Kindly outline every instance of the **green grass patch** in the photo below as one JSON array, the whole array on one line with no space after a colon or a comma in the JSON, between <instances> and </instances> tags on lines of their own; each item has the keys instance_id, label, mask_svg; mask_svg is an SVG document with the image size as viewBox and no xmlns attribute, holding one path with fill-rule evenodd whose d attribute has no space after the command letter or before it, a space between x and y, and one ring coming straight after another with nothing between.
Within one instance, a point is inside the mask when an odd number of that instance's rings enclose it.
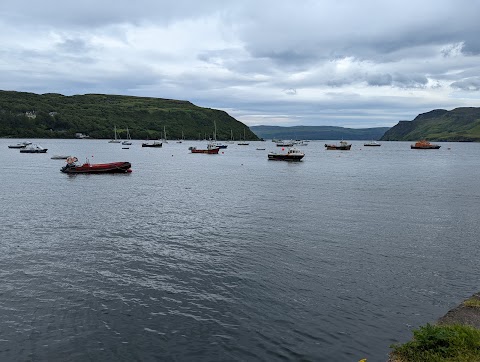
<instances>
[{"instance_id":1,"label":"green grass patch","mask_svg":"<svg viewBox=\"0 0 480 362\"><path fill-rule=\"evenodd\" d=\"M457 362L469 362L480 361L480 330L464 325L432 325L428 324L413 331L414 336L412 340L402 345L392 345L391 360L398 362L438 362L442 361Z\"/></svg>"},{"instance_id":2,"label":"green grass patch","mask_svg":"<svg viewBox=\"0 0 480 362\"><path fill-rule=\"evenodd\" d=\"M463 302L463 305L467 307L469 307L480 308L480 299L473 297Z\"/></svg>"}]
</instances>

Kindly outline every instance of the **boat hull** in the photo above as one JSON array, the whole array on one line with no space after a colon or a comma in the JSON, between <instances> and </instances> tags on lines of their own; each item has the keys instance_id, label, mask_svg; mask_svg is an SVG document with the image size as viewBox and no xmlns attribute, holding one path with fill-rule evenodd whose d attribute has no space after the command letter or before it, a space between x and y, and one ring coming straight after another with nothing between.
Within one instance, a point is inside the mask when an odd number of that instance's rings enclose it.
<instances>
[{"instance_id":1,"label":"boat hull","mask_svg":"<svg viewBox=\"0 0 480 362\"><path fill-rule=\"evenodd\" d=\"M74 174L87 173L91 174L118 173L131 173L131 162L113 162L115 163L99 164L85 164L80 166L75 164L69 165L64 166L60 171L64 173Z\"/></svg>"},{"instance_id":2,"label":"boat hull","mask_svg":"<svg viewBox=\"0 0 480 362\"><path fill-rule=\"evenodd\" d=\"M162 143L153 143L155 144L142 143L142 147L149 147L156 148L160 148L162 147Z\"/></svg>"},{"instance_id":3,"label":"boat hull","mask_svg":"<svg viewBox=\"0 0 480 362\"><path fill-rule=\"evenodd\" d=\"M304 155L290 155L284 154L286 155L280 154L268 154L268 160L285 161L300 161L303 159Z\"/></svg>"},{"instance_id":4,"label":"boat hull","mask_svg":"<svg viewBox=\"0 0 480 362\"><path fill-rule=\"evenodd\" d=\"M364 144L365 147L377 147L381 146L381 144Z\"/></svg>"},{"instance_id":5,"label":"boat hull","mask_svg":"<svg viewBox=\"0 0 480 362\"><path fill-rule=\"evenodd\" d=\"M442 146L438 145L423 146L419 146L411 145L411 149L438 149Z\"/></svg>"},{"instance_id":6,"label":"boat hull","mask_svg":"<svg viewBox=\"0 0 480 362\"><path fill-rule=\"evenodd\" d=\"M220 149L221 148L215 148L211 149L191 149L191 153L196 153L213 154L218 154Z\"/></svg>"},{"instance_id":7,"label":"boat hull","mask_svg":"<svg viewBox=\"0 0 480 362\"><path fill-rule=\"evenodd\" d=\"M326 151L327 150L350 150L351 148L351 143L350 145L342 146L333 145L325 144Z\"/></svg>"},{"instance_id":8,"label":"boat hull","mask_svg":"<svg viewBox=\"0 0 480 362\"><path fill-rule=\"evenodd\" d=\"M21 150L20 148L20 153L46 153L47 151L47 149L28 149L22 148Z\"/></svg>"}]
</instances>

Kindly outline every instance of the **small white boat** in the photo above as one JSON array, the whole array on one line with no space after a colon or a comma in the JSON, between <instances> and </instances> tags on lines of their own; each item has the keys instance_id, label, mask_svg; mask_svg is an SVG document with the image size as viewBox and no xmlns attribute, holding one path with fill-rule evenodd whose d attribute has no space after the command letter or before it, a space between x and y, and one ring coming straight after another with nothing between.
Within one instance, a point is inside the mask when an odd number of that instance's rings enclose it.
<instances>
[{"instance_id":1,"label":"small white boat","mask_svg":"<svg viewBox=\"0 0 480 362\"><path fill-rule=\"evenodd\" d=\"M18 143L14 145L9 145L8 148L20 149L32 144L32 143L28 141L23 141L25 142Z\"/></svg>"},{"instance_id":2,"label":"small white boat","mask_svg":"<svg viewBox=\"0 0 480 362\"><path fill-rule=\"evenodd\" d=\"M276 146L279 147L293 147L294 145L294 141L292 140L288 141L284 141L276 142Z\"/></svg>"},{"instance_id":3,"label":"small white boat","mask_svg":"<svg viewBox=\"0 0 480 362\"><path fill-rule=\"evenodd\" d=\"M47 151L47 149L40 146L36 144L32 144L32 145L27 146L24 148L20 149L20 153L46 153Z\"/></svg>"},{"instance_id":4,"label":"small white boat","mask_svg":"<svg viewBox=\"0 0 480 362\"><path fill-rule=\"evenodd\" d=\"M371 142L364 143L364 146L377 147L382 145L380 143L375 141L371 141Z\"/></svg>"}]
</instances>

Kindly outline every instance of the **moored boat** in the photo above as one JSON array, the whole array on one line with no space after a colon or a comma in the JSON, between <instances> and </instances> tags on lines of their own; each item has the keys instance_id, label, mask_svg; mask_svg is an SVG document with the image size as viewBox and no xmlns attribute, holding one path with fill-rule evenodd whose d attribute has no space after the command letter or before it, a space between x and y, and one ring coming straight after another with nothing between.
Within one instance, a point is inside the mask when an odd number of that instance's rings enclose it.
<instances>
[{"instance_id":1,"label":"moored boat","mask_svg":"<svg viewBox=\"0 0 480 362\"><path fill-rule=\"evenodd\" d=\"M375 141L371 141L371 142L364 143L364 146L371 147L377 147L382 145L380 143Z\"/></svg>"},{"instance_id":2,"label":"moored boat","mask_svg":"<svg viewBox=\"0 0 480 362\"><path fill-rule=\"evenodd\" d=\"M198 149L195 147L189 147L189 149L191 152L192 153L197 153L214 154L218 154L220 149L212 143L210 143L207 145L207 149Z\"/></svg>"},{"instance_id":3,"label":"moored boat","mask_svg":"<svg viewBox=\"0 0 480 362\"><path fill-rule=\"evenodd\" d=\"M25 148L27 146L32 144L32 143L28 141L23 141L25 142L18 143L14 145L9 145L8 148L18 149Z\"/></svg>"},{"instance_id":4,"label":"moored boat","mask_svg":"<svg viewBox=\"0 0 480 362\"><path fill-rule=\"evenodd\" d=\"M131 173L131 162L116 162L100 164L91 164L88 160L82 165L78 165L76 162L79 160L75 157L69 157L67 160L67 165L61 168L61 172L72 174L87 173Z\"/></svg>"},{"instance_id":5,"label":"moored boat","mask_svg":"<svg viewBox=\"0 0 480 362\"><path fill-rule=\"evenodd\" d=\"M48 149L42 147L36 144L32 144L20 149L20 153L46 153Z\"/></svg>"},{"instance_id":6,"label":"moored boat","mask_svg":"<svg viewBox=\"0 0 480 362\"><path fill-rule=\"evenodd\" d=\"M350 150L352 145L345 141L343 140L339 142L341 143L339 144L325 144L326 149L329 150Z\"/></svg>"},{"instance_id":7,"label":"moored boat","mask_svg":"<svg viewBox=\"0 0 480 362\"><path fill-rule=\"evenodd\" d=\"M219 148L220 149L225 149L229 146L220 142L214 142L214 146Z\"/></svg>"},{"instance_id":8,"label":"moored boat","mask_svg":"<svg viewBox=\"0 0 480 362\"><path fill-rule=\"evenodd\" d=\"M121 143L121 141L118 136L117 133L116 125L114 125L114 138L107 142L112 143Z\"/></svg>"},{"instance_id":9,"label":"moored boat","mask_svg":"<svg viewBox=\"0 0 480 362\"><path fill-rule=\"evenodd\" d=\"M411 149L438 149L441 147L440 145L432 144L428 141L426 140L421 140L415 143L416 144L411 145Z\"/></svg>"},{"instance_id":10,"label":"moored boat","mask_svg":"<svg viewBox=\"0 0 480 362\"><path fill-rule=\"evenodd\" d=\"M122 145L132 145L131 137L129 131L128 126L126 129L127 137L126 135L126 140L122 141Z\"/></svg>"},{"instance_id":11,"label":"moored boat","mask_svg":"<svg viewBox=\"0 0 480 362\"><path fill-rule=\"evenodd\" d=\"M283 140L283 141L276 142L276 146L279 147L292 147L294 145L294 141L293 140L287 141Z\"/></svg>"},{"instance_id":12,"label":"moored boat","mask_svg":"<svg viewBox=\"0 0 480 362\"><path fill-rule=\"evenodd\" d=\"M155 141L152 143L142 143L142 147L156 147L161 148L162 146L162 142Z\"/></svg>"},{"instance_id":13,"label":"moored boat","mask_svg":"<svg viewBox=\"0 0 480 362\"><path fill-rule=\"evenodd\" d=\"M268 155L268 160L273 160L292 161L298 161L302 160L305 155L305 154L298 149L293 147L289 149L287 153L278 153L270 152Z\"/></svg>"}]
</instances>

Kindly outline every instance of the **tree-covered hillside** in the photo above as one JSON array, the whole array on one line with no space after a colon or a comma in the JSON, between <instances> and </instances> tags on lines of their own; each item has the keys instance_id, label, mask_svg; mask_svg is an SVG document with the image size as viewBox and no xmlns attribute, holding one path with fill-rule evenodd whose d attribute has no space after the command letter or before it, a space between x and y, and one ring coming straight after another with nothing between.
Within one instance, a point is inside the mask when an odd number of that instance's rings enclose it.
<instances>
[{"instance_id":1,"label":"tree-covered hillside","mask_svg":"<svg viewBox=\"0 0 480 362\"><path fill-rule=\"evenodd\" d=\"M223 111L199 107L187 101L155 98L97 94L67 96L51 93L42 95L31 93L8 91L0 91L0 137L33 138L73 138L77 132L96 138L112 138L115 125L121 137L127 126L133 139L153 139L162 138L164 127L169 139L180 139L184 133L185 140L213 137L216 122L218 140L230 139L232 131L235 139L245 138L249 140L257 140L257 136L246 126Z\"/></svg>"},{"instance_id":2,"label":"tree-covered hillside","mask_svg":"<svg viewBox=\"0 0 480 362\"><path fill-rule=\"evenodd\" d=\"M480 142L480 108L468 107L457 108L450 111L439 109L418 115L413 121L401 121L384 134L381 140L390 141L412 141L422 139L427 139L433 141L471 141Z\"/></svg>"}]
</instances>

